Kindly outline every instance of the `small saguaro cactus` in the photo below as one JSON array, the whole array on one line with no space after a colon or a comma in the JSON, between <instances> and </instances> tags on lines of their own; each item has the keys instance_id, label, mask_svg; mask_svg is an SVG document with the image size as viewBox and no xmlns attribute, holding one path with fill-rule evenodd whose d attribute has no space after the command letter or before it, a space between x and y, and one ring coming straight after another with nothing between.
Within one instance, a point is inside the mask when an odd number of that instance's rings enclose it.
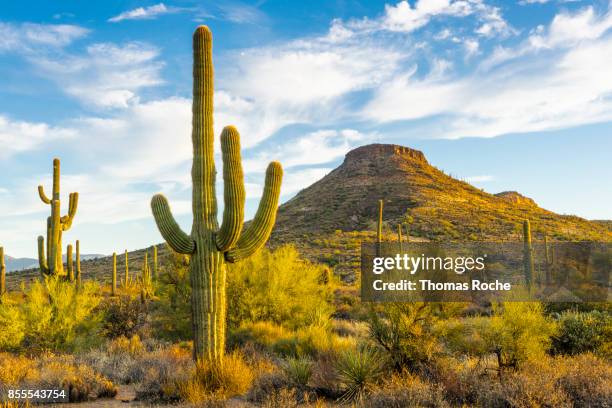
<instances>
[{"instance_id":1,"label":"small saguaro cactus","mask_svg":"<svg viewBox=\"0 0 612 408\"><path fill-rule=\"evenodd\" d=\"M60 160L56 158L53 162L53 184L52 197L48 198L42 185L38 185L38 191L41 201L51 207L51 215L47 219L47 240L45 248L45 240L43 236L38 236L38 255L41 274L46 275L63 275L62 242L62 233L70 229L77 210L78 202L78 193L74 192L69 194L69 203L68 214L64 216L60 215L61 208L60 203Z\"/></svg>"},{"instance_id":2,"label":"small saguaro cactus","mask_svg":"<svg viewBox=\"0 0 612 408\"><path fill-rule=\"evenodd\" d=\"M158 250L156 245L154 245L153 248L153 278L156 282L158 279Z\"/></svg>"},{"instance_id":3,"label":"small saguaro cactus","mask_svg":"<svg viewBox=\"0 0 612 408\"><path fill-rule=\"evenodd\" d=\"M151 273L148 260L148 252L145 252L144 257L140 280L141 298L145 300L151 297L152 291L152 282Z\"/></svg>"},{"instance_id":4,"label":"small saguaro cactus","mask_svg":"<svg viewBox=\"0 0 612 408\"><path fill-rule=\"evenodd\" d=\"M402 229L402 225L401 223L397 225L398 242L399 250L400 254L401 253L403 252L403 248Z\"/></svg>"},{"instance_id":5,"label":"small saguaro cactus","mask_svg":"<svg viewBox=\"0 0 612 408\"><path fill-rule=\"evenodd\" d=\"M76 239L75 251L76 249L75 259L76 269L75 267L76 277L76 282L79 286L81 283L81 279L82 279L81 274L81 270L80 249L80 241Z\"/></svg>"},{"instance_id":6,"label":"small saguaro cactus","mask_svg":"<svg viewBox=\"0 0 612 408\"><path fill-rule=\"evenodd\" d=\"M243 231L245 196L244 180L240 152L240 135L234 126L226 126L221 133L221 145L223 164L224 198L225 203L221 228L218 224L215 185L216 172L214 161L212 35L207 26L198 26L193 37L193 50L194 62L193 71L192 140L194 153L192 171L192 200L193 222L190 234L183 232L173 217L167 199L160 194L154 196L151 203L152 211L161 234L175 252L190 255L192 298L192 322L194 338L194 357L218 363L222 362L225 351L226 315L226 263L232 263L249 257L265 244L271 232L276 218L282 175L282 168L279 162L272 162L267 168L264 191L254 219Z\"/></svg>"},{"instance_id":7,"label":"small saguaro cactus","mask_svg":"<svg viewBox=\"0 0 612 408\"><path fill-rule=\"evenodd\" d=\"M383 218L383 209L384 203L382 199L377 203L379 204L378 209L377 229L376 244L376 256L380 256L381 254L382 240Z\"/></svg>"},{"instance_id":8,"label":"small saguaro cactus","mask_svg":"<svg viewBox=\"0 0 612 408\"><path fill-rule=\"evenodd\" d=\"M124 261L125 263L124 282L125 287L127 288L129 285L129 263L128 252L126 248L125 253Z\"/></svg>"},{"instance_id":9,"label":"small saguaro cactus","mask_svg":"<svg viewBox=\"0 0 612 408\"><path fill-rule=\"evenodd\" d=\"M71 282L73 282L75 277L74 278L73 257L73 247L70 243L69 245L67 245L66 257L67 273L67 279Z\"/></svg>"},{"instance_id":10,"label":"small saguaro cactus","mask_svg":"<svg viewBox=\"0 0 612 408\"><path fill-rule=\"evenodd\" d=\"M526 219L523 223L523 234L524 252L523 256L524 266L525 281L528 289L530 290L532 285L533 277L534 265L531 234L530 222Z\"/></svg>"},{"instance_id":11,"label":"small saguaro cactus","mask_svg":"<svg viewBox=\"0 0 612 408\"><path fill-rule=\"evenodd\" d=\"M410 242L409 228L409 224L408 223L404 223L405 229L406 242Z\"/></svg>"},{"instance_id":12,"label":"small saguaro cactus","mask_svg":"<svg viewBox=\"0 0 612 408\"><path fill-rule=\"evenodd\" d=\"M0 297L5 294L6 290L6 270L4 252L4 248L0 246Z\"/></svg>"},{"instance_id":13,"label":"small saguaro cactus","mask_svg":"<svg viewBox=\"0 0 612 408\"><path fill-rule=\"evenodd\" d=\"M117 291L117 256L115 252L114 252L112 256L112 266L113 266L112 270L112 274L111 291L112 296L115 296Z\"/></svg>"}]
</instances>

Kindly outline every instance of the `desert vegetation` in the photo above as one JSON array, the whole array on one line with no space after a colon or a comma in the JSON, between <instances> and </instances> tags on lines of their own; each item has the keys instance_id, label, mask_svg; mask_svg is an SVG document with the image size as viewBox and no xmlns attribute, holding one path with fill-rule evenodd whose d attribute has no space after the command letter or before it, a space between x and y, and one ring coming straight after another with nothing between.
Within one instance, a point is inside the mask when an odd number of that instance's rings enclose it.
<instances>
[{"instance_id":1,"label":"desert vegetation","mask_svg":"<svg viewBox=\"0 0 612 408\"><path fill-rule=\"evenodd\" d=\"M254 219L244 227L244 186L237 129L226 127L221 135L225 206L222 224L218 226L214 188L212 112L212 38L209 29L200 26L194 35L193 228L190 234L182 231L172 216L166 198L157 194L151 203L156 222L167 244L101 261L80 262L80 243L76 241L76 263L69 245L65 263L62 254L62 232L69 229L77 212L78 193L70 194L68 214L60 217L59 160L54 161L53 195L50 199L40 187L40 199L52 209L46 224L47 238L39 237L39 269L37 279L23 280L9 290L5 284L4 251L0 250L0 398L6 399L9 389L65 388L71 402L116 398L140 401L144 404L194 404L202 406L287 407L302 406L411 407L612 407L612 320L609 303L494 302L482 305L467 303L370 303L360 301L358 274L349 280L340 265L356 266L357 258L339 248L350 246L354 251L363 240L426 240L435 238L408 214L385 229L382 199L378 203L378 216L367 231L335 231L329 235L265 247L275 222L282 171L278 162L270 165L260 206ZM535 277L531 257L531 223L522 220L515 225L524 230L525 280L529 285ZM301 245L305 241L320 251L318 257L306 256Z\"/></svg>"}]
</instances>

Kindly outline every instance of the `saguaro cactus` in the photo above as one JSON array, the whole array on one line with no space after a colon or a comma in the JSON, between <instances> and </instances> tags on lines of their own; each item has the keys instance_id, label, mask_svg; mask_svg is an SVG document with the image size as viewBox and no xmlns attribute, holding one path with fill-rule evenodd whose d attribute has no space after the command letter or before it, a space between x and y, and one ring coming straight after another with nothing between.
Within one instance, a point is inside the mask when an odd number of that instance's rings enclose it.
<instances>
[{"instance_id":1,"label":"saguaro cactus","mask_svg":"<svg viewBox=\"0 0 612 408\"><path fill-rule=\"evenodd\" d=\"M397 226L398 244L399 248L399 252L402 253L403 251L403 246L402 229L402 225L400 222Z\"/></svg>"},{"instance_id":2,"label":"saguaro cactus","mask_svg":"<svg viewBox=\"0 0 612 408\"><path fill-rule=\"evenodd\" d=\"M75 267L76 275L76 282L79 286L81 283L81 271L80 250L80 241L76 239L76 252L75 257L76 269Z\"/></svg>"},{"instance_id":3,"label":"saguaro cactus","mask_svg":"<svg viewBox=\"0 0 612 408\"><path fill-rule=\"evenodd\" d=\"M113 266L112 271L112 281L111 292L112 296L116 296L117 284L117 256L115 252L114 251L112 258L112 262Z\"/></svg>"},{"instance_id":4,"label":"saguaro cactus","mask_svg":"<svg viewBox=\"0 0 612 408\"><path fill-rule=\"evenodd\" d=\"M156 245L154 245L153 248L153 278L156 282L158 279L158 250Z\"/></svg>"},{"instance_id":5,"label":"saguaro cactus","mask_svg":"<svg viewBox=\"0 0 612 408\"><path fill-rule=\"evenodd\" d=\"M0 246L0 298L6 291L6 270L4 252L4 248Z\"/></svg>"},{"instance_id":6,"label":"saguaro cactus","mask_svg":"<svg viewBox=\"0 0 612 408\"><path fill-rule=\"evenodd\" d=\"M67 273L67 279L71 282L75 281L74 280L74 276L73 259L73 247L71 244L67 245L66 257Z\"/></svg>"},{"instance_id":7,"label":"saguaro cactus","mask_svg":"<svg viewBox=\"0 0 612 408\"><path fill-rule=\"evenodd\" d=\"M192 319L194 339L194 357L220 363L225 353L226 311L226 263L238 261L251 255L265 244L274 225L280 192L282 169L278 162L271 162L267 169L264 192L254 219L243 232L245 192L240 152L240 135L233 126L224 127L221 136L225 205L221 227L218 226L215 187L216 172L214 163L212 34L206 26L199 26L193 36L194 63L192 139L194 153L192 170L193 194L192 202L193 222L190 234L183 232L173 217L166 198L159 194L153 197L151 204L156 223L162 235L175 252L190 255L192 298Z\"/></svg>"},{"instance_id":8,"label":"saguaro cactus","mask_svg":"<svg viewBox=\"0 0 612 408\"><path fill-rule=\"evenodd\" d=\"M524 220L523 225L523 232L524 252L523 256L524 266L525 281L528 289L531 289L533 278L534 265L531 234L530 224L529 220Z\"/></svg>"},{"instance_id":9,"label":"saguaro cactus","mask_svg":"<svg viewBox=\"0 0 612 408\"><path fill-rule=\"evenodd\" d=\"M129 263L128 252L126 248L125 253L125 260L124 258L125 263L124 284L126 288L129 286Z\"/></svg>"},{"instance_id":10,"label":"saguaro cactus","mask_svg":"<svg viewBox=\"0 0 612 408\"><path fill-rule=\"evenodd\" d=\"M42 185L38 185L38 191L41 201L51 207L51 216L47 218L47 238L46 249L43 235L38 237L38 253L40 269L43 275L63 275L62 242L62 233L70 229L77 210L78 200L78 193L74 192L69 194L69 203L68 214L64 216L60 216L60 160L55 158L53 162L53 183L52 198L48 198ZM45 257L45 248L47 254Z\"/></svg>"}]
</instances>

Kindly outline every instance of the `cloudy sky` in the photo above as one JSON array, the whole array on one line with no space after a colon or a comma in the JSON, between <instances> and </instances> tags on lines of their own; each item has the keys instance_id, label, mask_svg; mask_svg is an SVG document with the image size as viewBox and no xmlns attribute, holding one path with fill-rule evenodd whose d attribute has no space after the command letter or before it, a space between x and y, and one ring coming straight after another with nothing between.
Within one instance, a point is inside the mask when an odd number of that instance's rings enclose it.
<instances>
[{"instance_id":1,"label":"cloudy sky","mask_svg":"<svg viewBox=\"0 0 612 408\"><path fill-rule=\"evenodd\" d=\"M491 193L516 189L550 210L592 218L612 218L612 28L612 3L550 0L495 1L481 0L430 0L391 2L346 0L226 2L177 0L157 1L42 1L4 2L0 13L0 242L11 256L35 256L36 236L44 232L48 208L39 201L35 187L42 183L50 189L53 156L62 159L62 193L66 212L68 192L80 191L79 209L73 227L65 236L65 243L80 237L85 253L109 253L162 242L150 214L149 201L154 192L165 192L186 231L190 224L190 165L191 32L200 23L213 29L216 76L215 129L232 123L241 130L248 197L248 216L255 210L267 161L277 159L284 163L283 201L335 168L352 147L374 142L397 143L423 150L432 164Z\"/></svg>"}]
</instances>

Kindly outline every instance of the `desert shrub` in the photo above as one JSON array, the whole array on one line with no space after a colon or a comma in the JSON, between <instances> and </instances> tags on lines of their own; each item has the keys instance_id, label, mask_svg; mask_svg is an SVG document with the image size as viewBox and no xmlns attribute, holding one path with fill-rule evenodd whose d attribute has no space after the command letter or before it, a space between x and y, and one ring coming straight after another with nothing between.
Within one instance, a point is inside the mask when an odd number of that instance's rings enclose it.
<instances>
[{"instance_id":1,"label":"desert shrub","mask_svg":"<svg viewBox=\"0 0 612 408\"><path fill-rule=\"evenodd\" d=\"M196 403L211 399L224 399L239 395L245 394L249 389L252 383L254 376L253 370L245 361L241 353L234 352L225 356L221 363L213 363L207 360L202 360L197 362L190 378L186 381L178 384L179 393L184 401Z\"/></svg>"},{"instance_id":2,"label":"desert shrub","mask_svg":"<svg viewBox=\"0 0 612 408\"><path fill-rule=\"evenodd\" d=\"M3 327L0 331L0 350L13 350L18 349L22 342L25 335L26 326L25 321L22 320L20 311L14 304L8 303L6 300L0 303L0 327Z\"/></svg>"},{"instance_id":3,"label":"desert shrub","mask_svg":"<svg viewBox=\"0 0 612 408\"><path fill-rule=\"evenodd\" d=\"M191 354L189 351L177 346L173 346L166 349L159 349L141 356L135 361L136 363L128 371L128 380L132 383L138 383L136 390L136 399L159 402L173 402L181 400L182 397L179 385L188 382L191 378L194 367Z\"/></svg>"},{"instance_id":4,"label":"desert shrub","mask_svg":"<svg viewBox=\"0 0 612 408\"><path fill-rule=\"evenodd\" d=\"M557 385L568 397L576 407L612 407L612 366L609 360L602 359L588 353L570 358L556 358L552 366L557 378Z\"/></svg>"},{"instance_id":5,"label":"desert shrub","mask_svg":"<svg viewBox=\"0 0 612 408\"><path fill-rule=\"evenodd\" d=\"M355 346L355 340L351 337L342 337L335 335L327 325L310 325L294 330L289 330L270 322L243 323L238 329L231 331L229 344L231 348L243 347L249 344L261 350L287 357L314 357L329 350L343 350Z\"/></svg>"},{"instance_id":6,"label":"desert shrub","mask_svg":"<svg viewBox=\"0 0 612 408\"><path fill-rule=\"evenodd\" d=\"M425 363L431 361L441 350L438 340L433 334L433 329L437 318L434 306L423 303L391 303L383 305L379 310L372 310L369 318L370 334L372 338L381 348L385 350L396 371L401 371L405 368L413 369L421 367Z\"/></svg>"},{"instance_id":7,"label":"desert shrub","mask_svg":"<svg viewBox=\"0 0 612 408\"><path fill-rule=\"evenodd\" d=\"M282 389L290 389L294 386L291 381L284 372L274 371L256 377L250 389L247 394L247 399L248 401L261 404L268 400L270 395L278 394Z\"/></svg>"},{"instance_id":8,"label":"desert shrub","mask_svg":"<svg viewBox=\"0 0 612 408\"><path fill-rule=\"evenodd\" d=\"M47 354L41 355L35 360L24 357L0 354L0 394L6 396L5 392L8 388L31 389L63 389L67 391L70 402L84 401L93 398L114 397L117 391L112 382L105 377L95 372L91 367L77 362L72 356Z\"/></svg>"},{"instance_id":9,"label":"desert shrub","mask_svg":"<svg viewBox=\"0 0 612 408\"><path fill-rule=\"evenodd\" d=\"M592 352L603 351L610 348L610 346L605 347L606 343L610 344L612 333L612 317L606 312L593 311L584 313L568 311L561 314L558 319L559 326L559 330L552 338L552 350L554 354L564 354L573 355L586 352Z\"/></svg>"},{"instance_id":10,"label":"desert shrub","mask_svg":"<svg viewBox=\"0 0 612 408\"><path fill-rule=\"evenodd\" d=\"M4 303L0 305L0 321L9 318L13 320L4 327L8 328L6 334L0 335L0 345L6 349L26 348L29 352L46 350L69 351L90 347L99 341L99 334L101 327L101 315L97 308L101 300L98 284L87 282L78 288L72 283L56 278L45 278L44 282L34 281L28 289L24 289L23 300L15 303Z\"/></svg>"},{"instance_id":11,"label":"desert shrub","mask_svg":"<svg viewBox=\"0 0 612 408\"><path fill-rule=\"evenodd\" d=\"M543 357L550 346L551 338L557 328L554 322L544 316L541 304L536 302L505 302L507 303L494 305L493 316L477 318L473 321L482 341L482 350L496 355L499 368L516 368L528 361L533 361Z\"/></svg>"},{"instance_id":12,"label":"desert shrub","mask_svg":"<svg viewBox=\"0 0 612 408\"><path fill-rule=\"evenodd\" d=\"M142 328L146 320L146 308L138 298L129 296L121 296L121 297L109 299L105 306L105 310L103 324L104 335L109 338L124 337L132 337Z\"/></svg>"},{"instance_id":13,"label":"desert shrub","mask_svg":"<svg viewBox=\"0 0 612 408\"><path fill-rule=\"evenodd\" d=\"M374 389L367 399L362 402L361 407L382 408L426 407L433 407L440 408L451 406L444 398L444 391L441 386L424 381L418 377L405 372L400 375L393 375L389 381L386 381L382 387Z\"/></svg>"},{"instance_id":14,"label":"desert shrub","mask_svg":"<svg viewBox=\"0 0 612 408\"><path fill-rule=\"evenodd\" d=\"M313 363L310 359L302 357L300 358L296 358L292 357L283 362L282 367L283 370L288 379L296 386L302 388L306 387L311 377L312 373L312 367Z\"/></svg>"},{"instance_id":15,"label":"desert shrub","mask_svg":"<svg viewBox=\"0 0 612 408\"><path fill-rule=\"evenodd\" d=\"M332 310L330 304L332 297L332 288L328 285L321 285L319 281L325 267L310 262L301 258L296 249L291 246L284 246L272 251L264 248L244 261L229 266L228 277L228 320L230 327L236 328L244 322L270 321L292 329L309 325L318 314L329 316Z\"/></svg>"},{"instance_id":16,"label":"desert shrub","mask_svg":"<svg viewBox=\"0 0 612 408\"><path fill-rule=\"evenodd\" d=\"M347 350L340 354L336 362L337 379L344 389L342 400L347 401L362 400L363 398L379 380L383 374L384 364L384 359L378 351L369 347L365 347L352 350Z\"/></svg>"}]
</instances>

